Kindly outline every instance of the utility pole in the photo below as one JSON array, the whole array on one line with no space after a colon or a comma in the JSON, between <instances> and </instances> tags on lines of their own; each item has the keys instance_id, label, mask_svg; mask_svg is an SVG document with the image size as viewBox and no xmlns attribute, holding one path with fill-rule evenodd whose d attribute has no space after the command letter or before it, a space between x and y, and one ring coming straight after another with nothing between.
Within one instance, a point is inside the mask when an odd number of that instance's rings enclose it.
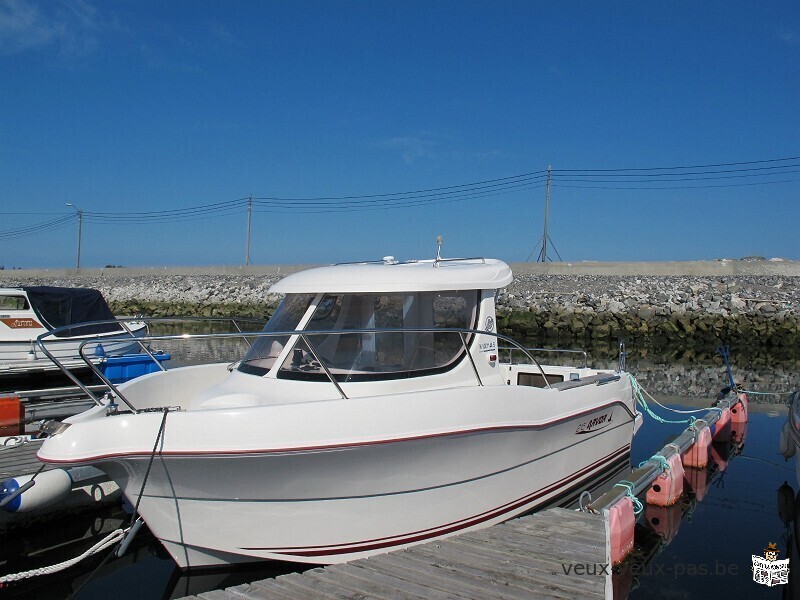
<instances>
[{"instance_id":1,"label":"utility pole","mask_svg":"<svg viewBox=\"0 0 800 600\"><path fill-rule=\"evenodd\" d=\"M546 198L544 222L544 230L542 238L542 249L540 255L540 262L546 262L547 258L548 225L549 213L550 195L551 173L551 165L549 165L547 170L546 191Z\"/></svg>"},{"instance_id":2,"label":"utility pole","mask_svg":"<svg viewBox=\"0 0 800 600\"><path fill-rule=\"evenodd\" d=\"M251 264L250 253L251 226L252 204L252 193L248 200L247 223L246 249L245 266L249 265Z\"/></svg>"},{"instance_id":3,"label":"utility pole","mask_svg":"<svg viewBox=\"0 0 800 600\"><path fill-rule=\"evenodd\" d=\"M76 269L80 269L81 250L82 228L82 210L76 206L71 203L66 203L66 205L71 207L76 210L78 221L78 237L77 256Z\"/></svg>"}]
</instances>

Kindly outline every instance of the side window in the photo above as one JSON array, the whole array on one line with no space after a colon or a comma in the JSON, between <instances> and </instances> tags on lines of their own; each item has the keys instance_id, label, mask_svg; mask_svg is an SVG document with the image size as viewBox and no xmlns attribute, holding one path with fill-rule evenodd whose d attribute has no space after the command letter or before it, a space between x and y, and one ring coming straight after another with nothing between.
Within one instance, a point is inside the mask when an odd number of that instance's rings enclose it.
<instances>
[{"instance_id":1,"label":"side window","mask_svg":"<svg viewBox=\"0 0 800 600\"><path fill-rule=\"evenodd\" d=\"M0 296L0 311L26 310L30 308L26 298L23 296L4 296Z\"/></svg>"},{"instance_id":2,"label":"side window","mask_svg":"<svg viewBox=\"0 0 800 600\"><path fill-rule=\"evenodd\" d=\"M444 328L471 328L471 320L467 314L467 298L463 295L451 295L439 294L434 298L433 305L433 310L434 326Z\"/></svg>"}]
</instances>

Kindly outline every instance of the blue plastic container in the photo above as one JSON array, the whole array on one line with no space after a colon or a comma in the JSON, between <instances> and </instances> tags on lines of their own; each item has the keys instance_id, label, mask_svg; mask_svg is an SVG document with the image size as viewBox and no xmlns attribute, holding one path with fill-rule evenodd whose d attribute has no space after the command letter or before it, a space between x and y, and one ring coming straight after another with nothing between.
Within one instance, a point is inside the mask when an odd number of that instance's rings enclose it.
<instances>
[{"instance_id":1,"label":"blue plastic container","mask_svg":"<svg viewBox=\"0 0 800 600\"><path fill-rule=\"evenodd\" d=\"M137 377L160 370L158 364L146 353L139 354L128 354L120 356L106 358L99 366L104 375L110 382L115 384L124 382ZM160 351L153 354L159 363L170 359L172 355Z\"/></svg>"}]
</instances>

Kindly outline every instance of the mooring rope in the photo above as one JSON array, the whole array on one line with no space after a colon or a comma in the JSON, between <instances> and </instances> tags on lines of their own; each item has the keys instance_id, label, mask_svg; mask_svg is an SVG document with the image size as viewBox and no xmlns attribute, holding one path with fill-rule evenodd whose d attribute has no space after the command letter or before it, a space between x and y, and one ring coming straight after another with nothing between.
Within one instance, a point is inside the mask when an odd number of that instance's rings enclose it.
<instances>
[{"instance_id":1,"label":"mooring rope","mask_svg":"<svg viewBox=\"0 0 800 600\"><path fill-rule=\"evenodd\" d=\"M657 462L662 472L671 471L671 466L668 461L665 457L659 454L655 454L648 459L639 463L638 468L642 468L648 463L652 461Z\"/></svg>"},{"instance_id":2,"label":"mooring rope","mask_svg":"<svg viewBox=\"0 0 800 600\"><path fill-rule=\"evenodd\" d=\"M688 413L703 412L709 409L703 409L683 411L676 409L672 409L661 404L641 387L632 374L628 373L631 384L634 397L643 410L655 420L664 424L687 424L691 425L696 420L694 416L687 419L673 420L665 419L653 412L648 403L645 395L651 399L654 403L668 411L683 414Z\"/></svg>"},{"instance_id":3,"label":"mooring rope","mask_svg":"<svg viewBox=\"0 0 800 600\"><path fill-rule=\"evenodd\" d=\"M42 567L19 573L0 576L0 588L9 583L29 578L55 573L69 568L90 556L101 552L112 546L121 544L125 537L132 529L138 514L138 510L157 450L159 442L163 434L169 409L165 407L161 422L149 460L148 465L129 526L124 529L120 528L113 531L103 539L77 557L50 566ZM78 592L115 553L110 552L100 564L71 596ZM41 468L36 474L41 472Z\"/></svg>"},{"instance_id":4,"label":"mooring rope","mask_svg":"<svg viewBox=\"0 0 800 600\"><path fill-rule=\"evenodd\" d=\"M697 419L693 415L686 419L672 420L666 419L654 413L650 407L645 396L650 399L652 403L669 412L681 414L706 413L710 411L717 411L721 417L723 410L716 406L709 406L696 409L677 409L666 406L660 403L637 382L633 375L628 373L631 383L633 394L641 408L654 419L659 422L665 424L684 424L693 425Z\"/></svg>"},{"instance_id":5,"label":"mooring rope","mask_svg":"<svg viewBox=\"0 0 800 600\"><path fill-rule=\"evenodd\" d=\"M119 554L124 544L125 536L130 532L133 537L138 529L137 522L138 510L159 444L163 434L169 409L168 407L163 407L163 414L159 429L150 456L148 464L139 494L128 527L124 530L124 534L116 542L118 547L113 551L108 553L100 563L68 598L72 599L87 583L93 579L97 572L114 556Z\"/></svg>"},{"instance_id":6,"label":"mooring rope","mask_svg":"<svg viewBox=\"0 0 800 600\"><path fill-rule=\"evenodd\" d=\"M57 564L38 568L19 573L0 576L0 589L4 584L38 576L52 574L66 569L74 565L92 555L98 553L119 542L124 536L128 529L118 529L111 532L110 534L87 550L79 556Z\"/></svg>"},{"instance_id":7,"label":"mooring rope","mask_svg":"<svg viewBox=\"0 0 800 600\"><path fill-rule=\"evenodd\" d=\"M744 389L738 390L749 395L759 395L778 396L782 396L787 394L791 394L791 392L764 392Z\"/></svg>"}]
</instances>

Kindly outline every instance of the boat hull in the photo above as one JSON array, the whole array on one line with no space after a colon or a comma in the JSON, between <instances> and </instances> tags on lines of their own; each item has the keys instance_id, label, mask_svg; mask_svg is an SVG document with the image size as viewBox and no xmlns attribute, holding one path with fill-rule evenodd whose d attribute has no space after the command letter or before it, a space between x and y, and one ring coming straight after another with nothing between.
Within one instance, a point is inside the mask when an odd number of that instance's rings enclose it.
<instances>
[{"instance_id":1,"label":"boat hull","mask_svg":"<svg viewBox=\"0 0 800 600\"><path fill-rule=\"evenodd\" d=\"M555 502L567 492L585 488L590 481L629 454L633 422L621 404L615 407L615 424L596 432L578 433L581 425L610 412L608 406L551 424L489 429L396 441L304 451L224 454L160 455L153 462L140 503L141 515L181 568L236 563L267 559L323 564L348 561L477 528L486 527ZM121 484L130 502L137 502L150 457L105 461L95 464Z\"/></svg>"}]
</instances>

